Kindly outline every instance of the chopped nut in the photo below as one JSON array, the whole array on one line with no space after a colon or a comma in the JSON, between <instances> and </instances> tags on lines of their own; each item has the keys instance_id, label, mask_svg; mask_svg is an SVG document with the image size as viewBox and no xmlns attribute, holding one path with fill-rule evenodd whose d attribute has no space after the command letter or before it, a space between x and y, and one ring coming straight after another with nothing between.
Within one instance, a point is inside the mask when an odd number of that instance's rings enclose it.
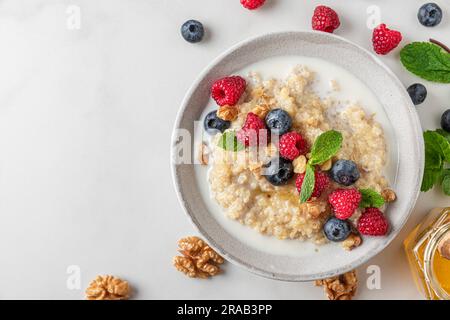
<instances>
[{"instance_id":1,"label":"chopped nut","mask_svg":"<svg viewBox=\"0 0 450 320\"><path fill-rule=\"evenodd\" d=\"M450 260L450 233L447 233L444 237L440 242L438 246L438 250L440 254L443 258L448 259Z\"/></svg>"},{"instance_id":2,"label":"chopped nut","mask_svg":"<svg viewBox=\"0 0 450 320\"><path fill-rule=\"evenodd\" d=\"M238 107L234 106L224 105L225 106L220 106L218 110L217 111L217 116L221 119L228 121L232 121L236 119L239 112Z\"/></svg>"},{"instance_id":3,"label":"chopped nut","mask_svg":"<svg viewBox=\"0 0 450 320\"><path fill-rule=\"evenodd\" d=\"M332 165L333 164L331 159L328 160L324 162L324 163L320 165L320 169L323 171L327 171L331 169Z\"/></svg>"},{"instance_id":4,"label":"chopped nut","mask_svg":"<svg viewBox=\"0 0 450 320\"><path fill-rule=\"evenodd\" d=\"M342 242L342 245L344 249L350 251L361 245L362 241L362 239L360 235L355 233L352 233L347 239Z\"/></svg>"},{"instance_id":5,"label":"chopped nut","mask_svg":"<svg viewBox=\"0 0 450 320\"><path fill-rule=\"evenodd\" d=\"M199 147L198 158L201 165L207 165L209 161L209 151L207 146L203 143L201 143Z\"/></svg>"},{"instance_id":6,"label":"chopped nut","mask_svg":"<svg viewBox=\"0 0 450 320\"><path fill-rule=\"evenodd\" d=\"M257 115L259 118L264 119L267 114L270 110L270 107L266 104L260 104L253 108L253 110L251 112Z\"/></svg>"},{"instance_id":7,"label":"chopped nut","mask_svg":"<svg viewBox=\"0 0 450 320\"><path fill-rule=\"evenodd\" d=\"M89 300L125 300L129 298L130 292L130 288L128 282L110 275L104 276L98 276L91 282L89 286L86 290L86 298Z\"/></svg>"},{"instance_id":8,"label":"chopped nut","mask_svg":"<svg viewBox=\"0 0 450 320\"><path fill-rule=\"evenodd\" d=\"M221 272L219 265L224 263L224 259L218 254L201 239L197 237L193 236L191 237L183 238L178 243L180 250L179 250L184 256L175 256L173 259L173 263L176 269L190 277L195 278L206 278L217 275Z\"/></svg>"},{"instance_id":9,"label":"chopped nut","mask_svg":"<svg viewBox=\"0 0 450 320\"><path fill-rule=\"evenodd\" d=\"M311 157L311 153L307 153L306 156L307 159L310 159Z\"/></svg>"},{"instance_id":10,"label":"chopped nut","mask_svg":"<svg viewBox=\"0 0 450 320\"><path fill-rule=\"evenodd\" d=\"M293 161L294 171L295 173L299 173L301 174L305 172L306 170L306 166L307 160L305 156L303 155L302 155L298 157Z\"/></svg>"},{"instance_id":11,"label":"chopped nut","mask_svg":"<svg viewBox=\"0 0 450 320\"><path fill-rule=\"evenodd\" d=\"M381 193L381 195L384 199L387 202L391 202L395 200L396 199L396 195L394 191L390 189L384 189Z\"/></svg>"},{"instance_id":12,"label":"chopped nut","mask_svg":"<svg viewBox=\"0 0 450 320\"><path fill-rule=\"evenodd\" d=\"M315 281L316 286L323 286L326 294L329 300L351 300L355 294L357 287L357 281L356 272L353 270L342 275L322 280Z\"/></svg>"}]
</instances>

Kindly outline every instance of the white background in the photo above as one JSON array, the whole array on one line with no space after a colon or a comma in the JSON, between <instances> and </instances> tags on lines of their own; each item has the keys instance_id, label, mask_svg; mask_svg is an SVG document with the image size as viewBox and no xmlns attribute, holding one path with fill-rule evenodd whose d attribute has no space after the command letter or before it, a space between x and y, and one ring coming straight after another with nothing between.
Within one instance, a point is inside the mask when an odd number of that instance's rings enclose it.
<instances>
[{"instance_id":1,"label":"white background","mask_svg":"<svg viewBox=\"0 0 450 320\"><path fill-rule=\"evenodd\" d=\"M351 0L327 1L269 0L263 9L253 12L243 9L237 0L28 0L4 0L0 4L0 225L0 298L82 299L84 289L97 274L113 274L127 279L135 289L135 298L242 299L324 299L323 291L309 283L284 283L258 277L228 263L224 275L206 281L187 279L170 265L172 256L176 254L176 241L181 237L195 233L177 201L170 174L169 155L172 126L183 95L202 69L221 52L241 40L263 33L282 30L309 30L312 11L317 4L329 4L340 14L342 25L335 33L371 49L371 32L366 25L368 6L379 6L382 21L404 33L403 45L414 40L438 39L450 45L450 1L436 0L444 10L444 21L437 28L425 28L418 23L416 16L418 8L427 1L413 0ZM357 299L411 299L420 297L414 286L402 247L402 240L431 207L450 205L450 200L437 190L421 196L410 220L395 242L381 254L359 269L360 287ZM440 114L450 106L449 86L423 82L430 91L426 102L417 108L424 128L434 129L439 126ZM184 42L179 33L180 25L191 17L203 21L208 33L206 41L194 45ZM400 78L406 86L420 80L404 70L399 63L398 49L382 59ZM366 267L372 264L381 267L381 290L366 289ZM72 265L79 266L81 273L81 289L67 289L67 268ZM81 29L67 29L68 9L71 4L81 8Z\"/></svg>"}]
</instances>

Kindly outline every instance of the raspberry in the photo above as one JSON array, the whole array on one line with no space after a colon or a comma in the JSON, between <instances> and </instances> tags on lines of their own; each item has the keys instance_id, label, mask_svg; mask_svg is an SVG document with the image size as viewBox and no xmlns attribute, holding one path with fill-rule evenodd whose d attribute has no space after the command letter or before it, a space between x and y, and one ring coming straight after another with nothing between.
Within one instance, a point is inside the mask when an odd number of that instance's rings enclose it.
<instances>
[{"instance_id":1,"label":"raspberry","mask_svg":"<svg viewBox=\"0 0 450 320\"><path fill-rule=\"evenodd\" d=\"M364 235L377 236L381 236L386 235L388 230L389 226L388 222L381 211L376 208L367 208L362 214L358 221L357 228L360 233Z\"/></svg>"},{"instance_id":2,"label":"raspberry","mask_svg":"<svg viewBox=\"0 0 450 320\"><path fill-rule=\"evenodd\" d=\"M282 157L288 160L293 160L299 156L307 153L308 149L308 145L306 140L298 133L293 131L283 134L279 141L279 152Z\"/></svg>"},{"instance_id":3,"label":"raspberry","mask_svg":"<svg viewBox=\"0 0 450 320\"><path fill-rule=\"evenodd\" d=\"M245 122L242 128L238 131L236 135L237 139L241 142L246 146L255 146L259 144L260 138L265 138L267 142L268 132L266 129L264 121L259 118L255 113L249 112L247 115Z\"/></svg>"},{"instance_id":4,"label":"raspberry","mask_svg":"<svg viewBox=\"0 0 450 320\"><path fill-rule=\"evenodd\" d=\"M401 33L397 31L388 29L385 24L381 24L373 30L373 35L372 39L374 50L377 54L385 55L398 46L402 39Z\"/></svg>"},{"instance_id":5,"label":"raspberry","mask_svg":"<svg viewBox=\"0 0 450 320\"><path fill-rule=\"evenodd\" d=\"M253 10L258 8L264 5L265 1L266 0L240 0L241 4L246 8L250 10Z\"/></svg>"},{"instance_id":6,"label":"raspberry","mask_svg":"<svg viewBox=\"0 0 450 320\"><path fill-rule=\"evenodd\" d=\"M312 28L315 30L331 33L335 30L340 26L340 21L337 13L332 9L326 6L321 5L316 7L312 19Z\"/></svg>"},{"instance_id":7,"label":"raspberry","mask_svg":"<svg viewBox=\"0 0 450 320\"><path fill-rule=\"evenodd\" d=\"M321 193L327 188L329 184L329 180L328 175L322 172L315 171L315 183L313 192L310 198L315 197L320 197ZM304 173L298 175L296 181L296 186L299 193L301 192L301 189L303 182L305 174Z\"/></svg>"},{"instance_id":8,"label":"raspberry","mask_svg":"<svg viewBox=\"0 0 450 320\"><path fill-rule=\"evenodd\" d=\"M230 76L218 80L213 84L211 90L211 94L213 98L219 106L228 105L233 106L237 104L241 96L244 92L246 88L246 80L239 76Z\"/></svg>"},{"instance_id":9,"label":"raspberry","mask_svg":"<svg viewBox=\"0 0 450 320\"><path fill-rule=\"evenodd\" d=\"M334 211L336 218L343 220L350 218L358 207L361 200L361 194L357 189L353 188L351 189L337 189L330 194L328 200Z\"/></svg>"}]
</instances>

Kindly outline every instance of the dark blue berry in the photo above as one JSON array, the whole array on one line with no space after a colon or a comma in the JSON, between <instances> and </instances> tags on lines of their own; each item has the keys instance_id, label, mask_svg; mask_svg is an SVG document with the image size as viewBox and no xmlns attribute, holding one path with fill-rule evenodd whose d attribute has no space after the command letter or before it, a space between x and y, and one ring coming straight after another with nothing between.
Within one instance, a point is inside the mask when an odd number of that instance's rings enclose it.
<instances>
[{"instance_id":1,"label":"dark blue berry","mask_svg":"<svg viewBox=\"0 0 450 320\"><path fill-rule=\"evenodd\" d=\"M425 86L419 83L418 83L410 85L407 90L411 98L414 105L418 105L422 103L423 103L427 96L427 90Z\"/></svg>"},{"instance_id":2,"label":"dark blue berry","mask_svg":"<svg viewBox=\"0 0 450 320\"><path fill-rule=\"evenodd\" d=\"M338 242L343 241L348 238L350 234L352 229L350 223L346 220L341 220L334 217L333 217L326 221L326 222L323 227L323 229L324 233L328 240L335 242Z\"/></svg>"},{"instance_id":3,"label":"dark blue berry","mask_svg":"<svg viewBox=\"0 0 450 320\"><path fill-rule=\"evenodd\" d=\"M204 127L206 131L210 134L216 134L218 131L223 132L230 127L230 121L226 121L217 117L217 111L213 111L209 113L205 116L204 123Z\"/></svg>"},{"instance_id":4,"label":"dark blue berry","mask_svg":"<svg viewBox=\"0 0 450 320\"><path fill-rule=\"evenodd\" d=\"M189 42L191 43L195 43L200 42L203 38L204 34L204 30L203 25L199 21L193 20L188 20L182 25L181 29L181 33L184 39Z\"/></svg>"},{"instance_id":5,"label":"dark blue berry","mask_svg":"<svg viewBox=\"0 0 450 320\"><path fill-rule=\"evenodd\" d=\"M448 109L442 114L441 119L441 126L445 131L450 132L450 109Z\"/></svg>"},{"instance_id":6,"label":"dark blue berry","mask_svg":"<svg viewBox=\"0 0 450 320\"><path fill-rule=\"evenodd\" d=\"M419 9L418 14L418 18L420 23L425 26L429 27L433 27L437 25L441 22L442 18L442 11L440 7L435 3L428 3L426 4L425 4Z\"/></svg>"},{"instance_id":7,"label":"dark blue berry","mask_svg":"<svg viewBox=\"0 0 450 320\"><path fill-rule=\"evenodd\" d=\"M360 175L359 171L356 165L353 161L341 159L335 162L332 167L330 171L330 175L333 180L337 183L346 186L352 185L359 179Z\"/></svg>"},{"instance_id":8,"label":"dark blue berry","mask_svg":"<svg viewBox=\"0 0 450 320\"><path fill-rule=\"evenodd\" d=\"M278 186L286 184L294 175L293 166L291 162L282 158L273 158L271 161L263 166L264 170L263 173L268 181L273 185Z\"/></svg>"},{"instance_id":9,"label":"dark blue berry","mask_svg":"<svg viewBox=\"0 0 450 320\"><path fill-rule=\"evenodd\" d=\"M271 133L278 135L282 135L285 133L287 133L290 129L292 125L292 120L288 113L285 111L281 109L272 109L267 115L265 119L266 124L267 128L271 131Z\"/></svg>"}]
</instances>

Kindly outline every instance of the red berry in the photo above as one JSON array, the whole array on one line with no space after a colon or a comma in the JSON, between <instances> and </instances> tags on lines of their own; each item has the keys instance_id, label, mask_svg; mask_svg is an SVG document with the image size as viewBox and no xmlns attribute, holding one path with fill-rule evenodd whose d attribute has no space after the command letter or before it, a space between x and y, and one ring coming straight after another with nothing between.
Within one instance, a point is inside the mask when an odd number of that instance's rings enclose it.
<instances>
[{"instance_id":1,"label":"red berry","mask_svg":"<svg viewBox=\"0 0 450 320\"><path fill-rule=\"evenodd\" d=\"M299 156L307 153L308 149L308 145L306 140L298 133L292 131L282 135L279 141L279 152L282 157L288 160L293 160Z\"/></svg>"},{"instance_id":2,"label":"red berry","mask_svg":"<svg viewBox=\"0 0 450 320\"><path fill-rule=\"evenodd\" d=\"M268 135L268 131L263 120L259 118L255 113L249 112L247 115L245 122L242 128L238 131L236 135L237 139L241 142L246 146L255 146L259 144L260 139L264 138L267 142Z\"/></svg>"},{"instance_id":3,"label":"red berry","mask_svg":"<svg viewBox=\"0 0 450 320\"><path fill-rule=\"evenodd\" d=\"M239 76L230 76L218 80L212 85L211 92L212 97L216 102L219 106L228 105L233 106L237 104L240 98L244 92L246 88L246 80Z\"/></svg>"},{"instance_id":4,"label":"red berry","mask_svg":"<svg viewBox=\"0 0 450 320\"><path fill-rule=\"evenodd\" d=\"M381 236L386 235L389 227L388 221L380 210L376 208L367 208L362 214L358 221L357 228L360 233L364 235L377 236Z\"/></svg>"},{"instance_id":5,"label":"red berry","mask_svg":"<svg viewBox=\"0 0 450 320\"><path fill-rule=\"evenodd\" d=\"M330 194L328 200L334 211L336 218L343 220L350 218L358 207L361 200L361 195L359 191L354 188L349 189L337 189Z\"/></svg>"},{"instance_id":6,"label":"red berry","mask_svg":"<svg viewBox=\"0 0 450 320\"><path fill-rule=\"evenodd\" d=\"M312 28L315 30L331 33L335 30L340 26L340 21L337 13L332 9L326 6L320 5L315 8L314 13L312 19Z\"/></svg>"},{"instance_id":7,"label":"red berry","mask_svg":"<svg viewBox=\"0 0 450 320\"><path fill-rule=\"evenodd\" d=\"M266 0L240 0L241 4L246 8L250 10L253 10L258 8L264 5L265 1Z\"/></svg>"},{"instance_id":8,"label":"red berry","mask_svg":"<svg viewBox=\"0 0 450 320\"><path fill-rule=\"evenodd\" d=\"M313 192L311 196L312 197L320 197L320 196L324 190L328 187L329 183L329 179L328 175L322 172L315 171L315 183ZM298 175L296 181L296 186L299 193L301 192L301 189L303 182L305 174L304 173Z\"/></svg>"},{"instance_id":9,"label":"red berry","mask_svg":"<svg viewBox=\"0 0 450 320\"><path fill-rule=\"evenodd\" d=\"M397 31L388 29L385 24L381 24L373 30L373 35L372 39L374 50L377 54L385 55L398 46L402 39L401 33Z\"/></svg>"}]
</instances>

